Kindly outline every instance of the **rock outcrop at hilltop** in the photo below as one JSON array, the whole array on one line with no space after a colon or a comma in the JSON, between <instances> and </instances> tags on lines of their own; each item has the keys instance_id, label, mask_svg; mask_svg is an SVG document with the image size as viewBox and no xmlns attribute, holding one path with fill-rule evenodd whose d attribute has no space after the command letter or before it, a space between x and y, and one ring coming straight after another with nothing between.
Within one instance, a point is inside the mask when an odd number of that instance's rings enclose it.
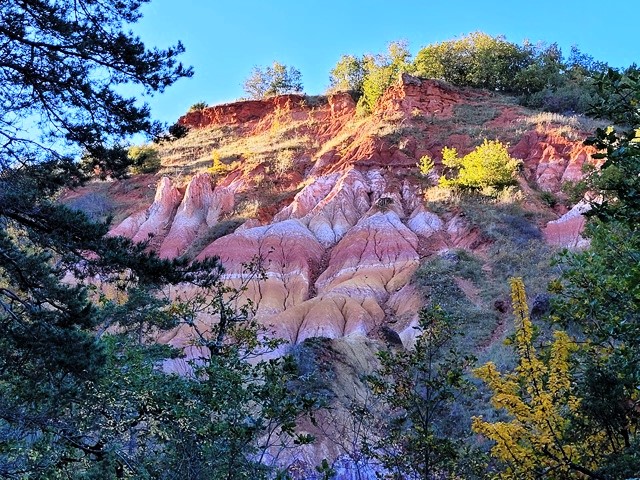
<instances>
[{"instance_id":1,"label":"rock outcrop at hilltop","mask_svg":"<svg viewBox=\"0 0 640 480\"><path fill-rule=\"evenodd\" d=\"M425 301L410 283L421 258L454 248L481 249L487 242L465 217L454 213L443 215L430 210L421 197L422 182L416 175L416 162L423 154L430 154L439 168L440 149L445 145L455 146L464 155L480 140L459 127L475 109L492 109L493 117L479 126L499 134L502 127L511 126L512 155L523 160L525 178L529 183L545 191L558 192L562 181L579 179L583 164L590 161L591 150L550 130L542 130L523 121L527 112L512 104L501 103L490 93L455 88L439 82L422 80L404 75L402 81L388 90L371 116L363 120L355 116L355 103L348 94L337 94L311 104L305 96L291 95L217 106L189 113L179 120L205 139L208 129L232 126L247 142L290 121L294 134L315 140L295 151L294 174L273 175L273 183L283 191L297 191L250 219L234 232L203 245L196 258L219 256L226 269L226 280L234 286L242 283L243 265L257 256L262 258L267 279L252 282L245 295L257 304L257 317L277 335L294 344L315 336L334 338L351 335L375 335L383 325L394 330L406 345L413 343L418 309ZM168 177L161 178L152 206L127 218L110 233L150 241L163 258L172 258L185 254L248 196L261 196L253 176L267 172L264 163L251 167L243 156L236 167L216 181L207 173L196 174L183 189L176 187ZM560 245L578 242L580 216L571 214L547 226L547 238ZM184 332L170 342L185 345ZM523 132L512 133L518 121ZM179 158L180 150L174 146L173 158Z\"/></svg>"}]
</instances>

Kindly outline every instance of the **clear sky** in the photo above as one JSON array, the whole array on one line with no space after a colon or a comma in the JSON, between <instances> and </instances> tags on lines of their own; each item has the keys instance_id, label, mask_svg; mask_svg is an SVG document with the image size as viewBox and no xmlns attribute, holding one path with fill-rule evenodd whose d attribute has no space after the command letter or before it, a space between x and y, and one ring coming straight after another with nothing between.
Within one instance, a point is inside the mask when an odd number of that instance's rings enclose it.
<instances>
[{"instance_id":1,"label":"clear sky","mask_svg":"<svg viewBox=\"0 0 640 480\"><path fill-rule=\"evenodd\" d=\"M171 124L194 103L201 101L211 104L233 101L243 95L242 84L254 66L266 66L275 61L296 67L301 72L306 94L322 94L328 86L329 72L343 54L382 53L390 41L406 40L413 55L424 45L454 38L475 31L482 31L492 35L505 35L509 41L520 43L524 40L557 42L567 54L572 44L578 46L584 52L613 66L627 66L633 62L640 63L640 29L637 22L640 6L637 0L598 1L588 0L478 1L388 0L322 0L153 0L143 7L144 18L132 28L150 46L166 47L181 39L186 48L182 61L195 68L194 78L180 81L161 95L149 100L154 117Z\"/></svg>"}]
</instances>

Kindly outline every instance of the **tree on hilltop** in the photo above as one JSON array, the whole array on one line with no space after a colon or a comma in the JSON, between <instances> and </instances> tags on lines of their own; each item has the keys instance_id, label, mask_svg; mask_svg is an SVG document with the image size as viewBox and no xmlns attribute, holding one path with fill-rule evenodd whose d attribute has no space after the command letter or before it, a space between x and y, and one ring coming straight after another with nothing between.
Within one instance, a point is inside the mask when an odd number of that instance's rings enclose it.
<instances>
[{"instance_id":1,"label":"tree on hilltop","mask_svg":"<svg viewBox=\"0 0 640 480\"><path fill-rule=\"evenodd\" d=\"M301 93L303 90L300 71L291 66L288 67L278 62L274 62L272 65L265 68L255 67L250 75L245 81L243 86L244 90L251 99L261 99L266 97L294 93Z\"/></svg>"},{"instance_id":2,"label":"tree on hilltop","mask_svg":"<svg viewBox=\"0 0 640 480\"><path fill-rule=\"evenodd\" d=\"M360 58L350 55L343 55L330 73L330 91L349 91L353 92L357 95L361 95L363 90L363 83L367 73L365 65L364 58Z\"/></svg>"}]
</instances>

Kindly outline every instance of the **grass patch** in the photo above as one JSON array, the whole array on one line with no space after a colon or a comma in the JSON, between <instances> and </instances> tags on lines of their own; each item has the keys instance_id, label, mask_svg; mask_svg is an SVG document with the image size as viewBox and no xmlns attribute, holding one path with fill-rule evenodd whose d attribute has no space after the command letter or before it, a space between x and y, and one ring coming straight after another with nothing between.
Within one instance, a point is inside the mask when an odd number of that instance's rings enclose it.
<instances>
[{"instance_id":1,"label":"grass patch","mask_svg":"<svg viewBox=\"0 0 640 480\"><path fill-rule=\"evenodd\" d=\"M450 251L443 256L427 259L421 266L416 275L416 282L423 290L428 299L440 305L461 322L464 331L468 332L468 337L463 344L474 352L480 344L485 344L496 327L498 316L493 304L499 300L509 305L508 278L522 276L531 299L537 294L546 292L548 283L557 272L551 264L551 260L556 251L545 243L538 225L550 219L543 214L528 212L518 203L501 203L476 195L462 195L455 198L456 208L464 217L470 229L477 229L488 246L475 256L463 250ZM477 290L477 299L472 302L456 283L456 278L470 281ZM436 201L428 206L433 211L451 212L451 202Z\"/></svg>"},{"instance_id":2,"label":"grass patch","mask_svg":"<svg viewBox=\"0 0 640 480\"><path fill-rule=\"evenodd\" d=\"M580 115L563 115L558 113L544 112L535 112L522 120L522 122L529 126L543 127L547 129L552 129L564 137L573 141L584 140L584 132L593 132L598 128L604 128L611 124L607 121L595 119Z\"/></svg>"},{"instance_id":3,"label":"grass patch","mask_svg":"<svg viewBox=\"0 0 640 480\"><path fill-rule=\"evenodd\" d=\"M495 107L489 104L484 103L482 104L477 104L473 105L467 104L459 104L454 106L453 111L453 117L456 122L463 123L467 125L482 125L496 118L499 114L499 110Z\"/></svg>"},{"instance_id":4,"label":"grass patch","mask_svg":"<svg viewBox=\"0 0 640 480\"><path fill-rule=\"evenodd\" d=\"M193 129L186 137L160 146L159 150L165 171L180 167L184 172L185 168L191 173L203 171L212 166L212 154L219 158L221 163L227 163L238 160L238 167L248 172L265 162L275 162L280 152L295 152L314 148L314 140L304 132L309 120L301 120L283 119L276 117L270 129L254 135L250 135L242 131L242 127L220 126L198 129ZM283 153L285 157L291 154Z\"/></svg>"},{"instance_id":5,"label":"grass patch","mask_svg":"<svg viewBox=\"0 0 640 480\"><path fill-rule=\"evenodd\" d=\"M492 301L497 298L509 298L507 281L511 277L522 277L532 299L536 293L546 292L549 281L556 273L551 264L551 259L557 251L545 243L541 231L537 225L550 220L545 214L525 211L519 203L497 204L475 198L462 200L460 207L471 227L479 229L484 239L490 242L486 254L489 277L482 294L487 301Z\"/></svg>"},{"instance_id":6,"label":"grass patch","mask_svg":"<svg viewBox=\"0 0 640 480\"><path fill-rule=\"evenodd\" d=\"M234 232L238 227L244 223L245 219L243 218L231 218L231 219L219 221L218 223L208 229L202 234L199 235L190 245L181 257L192 260L209 245L217 239L230 234Z\"/></svg>"},{"instance_id":7,"label":"grass patch","mask_svg":"<svg viewBox=\"0 0 640 480\"><path fill-rule=\"evenodd\" d=\"M459 286L456 277L468 280L477 286L482 286L486 283L481 261L465 250L451 250L441 255L433 257L422 263L415 275L414 281L433 305L440 305L447 313L453 317L460 328L466 335L459 339L461 348L473 351L490 336L496 321L495 314L483 305L474 303Z\"/></svg>"}]
</instances>

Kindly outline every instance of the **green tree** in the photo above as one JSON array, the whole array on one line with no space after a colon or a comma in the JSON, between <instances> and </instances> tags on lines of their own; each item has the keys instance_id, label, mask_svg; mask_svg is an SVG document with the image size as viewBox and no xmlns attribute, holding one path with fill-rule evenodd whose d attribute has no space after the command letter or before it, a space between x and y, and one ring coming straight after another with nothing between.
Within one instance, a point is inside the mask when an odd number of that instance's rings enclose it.
<instances>
[{"instance_id":1,"label":"green tree","mask_svg":"<svg viewBox=\"0 0 640 480\"><path fill-rule=\"evenodd\" d=\"M580 361L575 372L580 392L582 411L588 420L582 429L599 432L608 440L606 451L611 454L598 465L604 471L612 471L603 478L626 478L640 467L640 421L636 411L640 403L640 371L640 268L638 262L640 255L640 234L620 222L604 223L598 221L589 227L590 248L584 252L566 253L559 259L563 269L562 277L552 285L556 296L554 320L578 332L581 338Z\"/></svg>"},{"instance_id":2,"label":"green tree","mask_svg":"<svg viewBox=\"0 0 640 480\"><path fill-rule=\"evenodd\" d=\"M131 162L131 171L137 174L154 173L161 168L161 161L159 153L157 149L150 145L142 145L140 146L133 146L128 149L128 157Z\"/></svg>"},{"instance_id":3,"label":"green tree","mask_svg":"<svg viewBox=\"0 0 640 480\"><path fill-rule=\"evenodd\" d=\"M610 454L599 465L602 478L628 478L640 471L640 422L637 412L640 401L640 368L640 269L638 260L640 256L639 207L637 196L637 179L640 172L640 150L638 146L638 132L640 117L637 106L640 98L640 76L631 68L626 74L608 70L597 82L601 98L595 106L595 114L608 117L622 127L599 129L587 142L601 149L600 157L604 160L600 168L591 172L585 179L586 188L591 192L592 206L586 232L591 242L590 248L582 252L566 253L560 258L563 274L551 287L557 296L554 320L577 331L583 340L580 367L577 371L582 400L582 411L589 421L586 427L599 432L608 439L607 450Z\"/></svg>"},{"instance_id":4,"label":"green tree","mask_svg":"<svg viewBox=\"0 0 640 480\"><path fill-rule=\"evenodd\" d=\"M520 45L508 42L504 36L493 37L482 32L474 32L457 39L432 44L425 47L417 53L413 66L415 74L422 77L440 79L456 85L480 88L516 94L525 105L550 111L561 112L571 111L583 113L587 111L595 97L594 78L606 70L606 65L581 52L577 47L572 47L570 55L565 59L559 45L539 43L535 45L528 42Z\"/></svg>"},{"instance_id":5,"label":"green tree","mask_svg":"<svg viewBox=\"0 0 640 480\"><path fill-rule=\"evenodd\" d=\"M534 46L528 43L524 46L531 60L527 67L517 73L515 80L521 95L520 101L525 105L554 112L565 112L569 111L586 113L596 98L595 78L606 70L606 64L596 61L590 56L583 53L576 47L572 47L568 58L564 58L561 50L556 43L548 45L541 44Z\"/></svg>"},{"instance_id":6,"label":"green tree","mask_svg":"<svg viewBox=\"0 0 640 480\"><path fill-rule=\"evenodd\" d=\"M599 195L592 203L592 209L589 215L605 222L617 221L624 223L635 230L640 221L640 199L638 193L640 186L640 122L640 111L638 107L640 100L640 73L630 70L628 74L624 74L610 69L606 74L602 75L597 82L599 97L593 111L597 116L607 118L621 126L617 128L610 127L605 129L599 128L586 142L602 151L594 156L604 161L600 168L592 170L585 180L587 189Z\"/></svg>"},{"instance_id":7,"label":"green tree","mask_svg":"<svg viewBox=\"0 0 640 480\"><path fill-rule=\"evenodd\" d=\"M586 233L591 242L590 248L581 252L565 252L559 259L562 275L549 286L555 297L551 319L575 334L575 340L560 332L546 355L536 354L531 335L524 326L516 335L516 345L521 359L517 370L502 376L489 364L478 371L495 392L493 401L496 408L505 408L513 416L510 422L487 423L478 418L473 427L496 441L495 456L507 463L504 478L535 478L536 473L568 478L618 479L635 477L640 469L640 452L638 407L640 403L640 341L640 262L640 238L637 225L638 209L633 183L638 175L637 129L639 125L637 103L640 91L635 71L624 74L611 71L601 77L598 84L602 97L595 111L625 125L621 131L611 128L598 130L589 141L602 149L603 166L586 177L585 184L591 193L592 205ZM515 310L523 325L529 325L524 299L518 299Z\"/></svg>"},{"instance_id":8,"label":"green tree","mask_svg":"<svg viewBox=\"0 0 640 480\"><path fill-rule=\"evenodd\" d=\"M288 67L278 62L274 62L272 65L265 68L254 67L252 73L245 81L243 87L246 94L252 99L261 99L266 97L294 93L301 93L303 90L300 71L292 66Z\"/></svg>"},{"instance_id":9,"label":"green tree","mask_svg":"<svg viewBox=\"0 0 640 480\"><path fill-rule=\"evenodd\" d=\"M75 152L69 146L85 151L92 160L89 170L96 168L118 174L125 172L128 165L125 151L116 147L117 155L108 155L110 148L132 133L142 132L153 136L161 133L164 126L150 119L148 106L122 94L122 84L150 93L161 91L179 78L191 76L192 72L176 60L183 48L180 43L165 50L146 48L139 38L127 30L127 25L139 19L141 1L123 0L115 10L102 3L85 0L47 0L38 2L6 1L0 5L0 64L3 76L0 137L0 166L3 171L34 162L47 162L52 184L61 176L54 174L64 170L66 182L81 175L72 159ZM31 134L33 125L38 125L39 136Z\"/></svg>"},{"instance_id":10,"label":"green tree","mask_svg":"<svg viewBox=\"0 0 640 480\"><path fill-rule=\"evenodd\" d=\"M453 418L453 406L469 386L463 374L474 358L462 355L453 347L456 331L451 318L438 306L420 312L420 334L413 349L397 351L381 351L378 356L381 366L377 373L368 377L367 381L375 398L382 402L383 419L380 427L381 437L377 442L366 438L365 451L380 462L392 479L429 479L452 475L456 470L460 452L461 443L454 433L448 432L444 425Z\"/></svg>"},{"instance_id":11,"label":"green tree","mask_svg":"<svg viewBox=\"0 0 640 480\"><path fill-rule=\"evenodd\" d=\"M159 333L194 320L160 294L169 285L180 283L218 295L226 294L218 282L221 270L216 258L204 262L166 261L123 238L106 237L108 224L90 222L85 215L55 202L60 188L73 186L86 179L86 172L115 176L124 175L132 162L123 144L133 133L160 134L164 128L149 118L149 108L120 92L137 88L148 93L158 92L192 72L176 61L183 46L148 50L128 29L139 17L143 1L125 0L113 4L84 0L45 0L36 2L9 1L0 3L0 68L3 80L0 96L0 328L0 475L4 478L214 478L206 463L192 462L199 474L181 470L188 452L183 445L207 445L219 441L220 449L192 450L202 462L222 461L257 464L255 445L230 458L225 445L241 441L232 436L226 444L214 436L212 420L235 416L242 441L257 443L264 432L290 432L295 416L275 390L287 391L287 399L297 398L290 392L293 367L283 359L256 367L233 355L258 350L260 343L249 330L236 329L245 345L225 354L232 327L228 326L214 338L220 343L212 361L194 364L194 377L167 375L159 368L163 360L180 353L150 342ZM245 393L239 404L208 405L214 393L204 387L223 388L228 396ZM215 376L238 378L236 392L212 381ZM239 466L227 478L256 478ZM184 421L195 428L180 438L170 436L182 427ZM190 401L197 405L197 419L189 415ZM164 138L181 131L172 127ZM41 138L31 133L37 124ZM259 404L255 420L249 416ZM75 160L83 153L84 164ZM105 285L103 293L95 285Z\"/></svg>"},{"instance_id":12,"label":"green tree","mask_svg":"<svg viewBox=\"0 0 640 480\"><path fill-rule=\"evenodd\" d=\"M350 55L343 55L334 68L330 71L330 91L350 91L361 96L363 89L363 83L367 72L365 65L364 58L360 58Z\"/></svg>"},{"instance_id":13,"label":"green tree","mask_svg":"<svg viewBox=\"0 0 640 480\"><path fill-rule=\"evenodd\" d=\"M401 73L409 71L410 67L410 54L405 42L391 42L388 47L388 51L386 54L372 55L365 55L362 61L366 73L362 85L362 95L358 102L358 111L364 114L368 114L372 112L377 101L392 84L397 81Z\"/></svg>"},{"instance_id":14,"label":"green tree","mask_svg":"<svg viewBox=\"0 0 640 480\"><path fill-rule=\"evenodd\" d=\"M527 53L521 47L508 41L502 36L493 37L481 32L474 32L459 39L433 44L421 49L416 56L414 63L415 74L423 77L441 79L457 85L511 92L515 90L514 77L528 62Z\"/></svg>"}]
</instances>

